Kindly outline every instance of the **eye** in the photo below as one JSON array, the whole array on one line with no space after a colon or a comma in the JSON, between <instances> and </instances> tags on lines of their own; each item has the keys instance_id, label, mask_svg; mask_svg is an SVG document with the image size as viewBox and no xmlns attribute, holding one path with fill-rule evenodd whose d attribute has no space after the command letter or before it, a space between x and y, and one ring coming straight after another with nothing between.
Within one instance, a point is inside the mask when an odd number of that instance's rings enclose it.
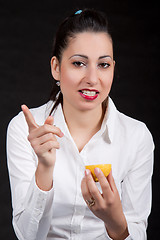
<instances>
[{"instance_id":1,"label":"eye","mask_svg":"<svg viewBox=\"0 0 160 240\"><path fill-rule=\"evenodd\" d=\"M80 61L74 61L72 64L76 67L81 67L85 65L86 64Z\"/></svg>"},{"instance_id":2,"label":"eye","mask_svg":"<svg viewBox=\"0 0 160 240\"><path fill-rule=\"evenodd\" d=\"M109 63L105 62L101 63L97 66L104 69L105 69L109 67L111 65Z\"/></svg>"}]
</instances>

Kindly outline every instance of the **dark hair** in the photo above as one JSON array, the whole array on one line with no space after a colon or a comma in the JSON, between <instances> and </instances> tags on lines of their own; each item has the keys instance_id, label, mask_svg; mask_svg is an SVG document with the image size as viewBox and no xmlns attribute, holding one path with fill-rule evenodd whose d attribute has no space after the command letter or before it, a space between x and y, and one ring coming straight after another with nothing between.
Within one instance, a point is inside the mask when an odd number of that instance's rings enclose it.
<instances>
[{"instance_id":1,"label":"dark hair","mask_svg":"<svg viewBox=\"0 0 160 240\"><path fill-rule=\"evenodd\" d=\"M70 38L76 37L75 36L75 34L84 32L88 31L93 32L103 32L107 33L110 37L111 38L108 27L108 22L105 14L102 12L97 11L93 9L85 9L82 11L78 11L66 18L60 25L55 37L53 45L52 56L56 56L60 64L61 62L63 51L67 48ZM59 88L56 84L56 81L53 81L53 85L50 96L50 100L52 100L55 102L50 114L52 113L54 109L58 106L59 103L63 103L63 96Z\"/></svg>"}]
</instances>

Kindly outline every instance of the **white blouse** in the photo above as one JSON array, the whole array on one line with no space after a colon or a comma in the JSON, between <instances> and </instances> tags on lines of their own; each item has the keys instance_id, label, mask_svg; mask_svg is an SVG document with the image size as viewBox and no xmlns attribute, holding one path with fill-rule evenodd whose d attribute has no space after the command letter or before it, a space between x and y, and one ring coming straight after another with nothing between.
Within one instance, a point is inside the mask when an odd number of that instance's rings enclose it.
<instances>
[{"instance_id":1,"label":"white blouse","mask_svg":"<svg viewBox=\"0 0 160 240\"><path fill-rule=\"evenodd\" d=\"M57 137L60 144L60 148L56 153L56 162L53 175L53 188L47 192L40 190L35 183L35 172L37 165L37 157L27 139L28 133L28 127L22 112L12 119L9 125L7 135L7 155L12 197L13 215L13 224L15 232L19 240L57 240L61 239L80 240L106 240L111 239L107 233L103 221L96 217L88 208L82 196L81 189L81 181L84 175L85 165L108 163L112 164L112 172L117 186L128 225L130 235L127 240L146 240L147 219L151 210L151 179L153 171L153 155L154 145L152 137L145 124L141 122L128 117L117 110L112 100L109 97L108 109L106 113L100 130L93 136L80 153L79 152L66 124L61 104L54 113L54 123L64 133L64 137L60 138ZM30 109L38 125L43 125L53 105L53 101L49 101L48 103L38 108ZM99 183L97 183L98 188L100 189Z\"/></svg>"}]
</instances>

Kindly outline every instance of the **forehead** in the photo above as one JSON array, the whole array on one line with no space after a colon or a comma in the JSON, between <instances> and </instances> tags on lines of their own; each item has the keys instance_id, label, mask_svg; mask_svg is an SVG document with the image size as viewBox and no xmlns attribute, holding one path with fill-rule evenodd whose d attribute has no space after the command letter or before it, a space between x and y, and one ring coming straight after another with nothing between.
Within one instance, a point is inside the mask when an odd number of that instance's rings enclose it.
<instances>
[{"instance_id":1,"label":"forehead","mask_svg":"<svg viewBox=\"0 0 160 240\"><path fill-rule=\"evenodd\" d=\"M77 33L74 37L69 39L69 41L68 45L63 54L64 56L67 55L77 54L77 53L86 55L90 57L97 57L104 55L111 55L109 56L113 57L113 50L112 41L110 37L110 36L103 32L97 32L99 33L91 32L85 32L81 33Z\"/></svg>"}]
</instances>

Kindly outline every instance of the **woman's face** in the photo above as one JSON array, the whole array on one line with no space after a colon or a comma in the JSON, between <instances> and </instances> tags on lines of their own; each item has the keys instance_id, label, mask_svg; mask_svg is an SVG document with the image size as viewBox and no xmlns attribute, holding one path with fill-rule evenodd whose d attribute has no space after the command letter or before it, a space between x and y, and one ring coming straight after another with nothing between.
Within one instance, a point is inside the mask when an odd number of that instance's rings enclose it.
<instances>
[{"instance_id":1,"label":"woman's face","mask_svg":"<svg viewBox=\"0 0 160 240\"><path fill-rule=\"evenodd\" d=\"M114 71L113 51L111 39L106 33L85 32L83 33L78 33L75 38L71 38L69 42L68 47L63 52L60 66L55 69L59 69L59 73L56 79L60 81L61 90L63 94L63 103L65 107L65 104L82 111L91 110L98 107L101 107L102 102L106 99L110 91L113 79Z\"/></svg>"}]
</instances>

